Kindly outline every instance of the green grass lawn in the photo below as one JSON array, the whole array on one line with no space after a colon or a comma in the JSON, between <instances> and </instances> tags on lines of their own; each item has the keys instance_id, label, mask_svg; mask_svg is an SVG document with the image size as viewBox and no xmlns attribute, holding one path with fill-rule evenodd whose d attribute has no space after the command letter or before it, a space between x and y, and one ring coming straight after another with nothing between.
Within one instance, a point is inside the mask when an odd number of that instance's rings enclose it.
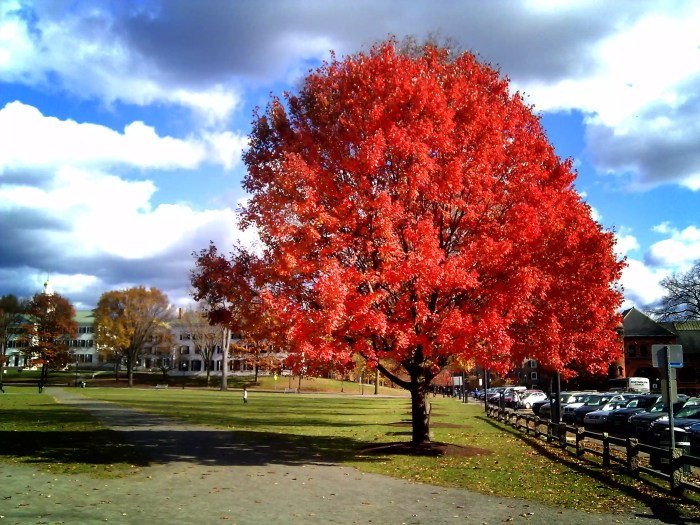
<instances>
[{"instance_id":1,"label":"green grass lawn","mask_svg":"<svg viewBox=\"0 0 700 525\"><path fill-rule=\"evenodd\" d=\"M233 431L241 441L303 444L323 457L368 471L445 486L461 487L497 495L518 497L572 508L606 511L629 509L643 502L662 508L671 516L679 512L686 517L697 513L697 507L622 474L584 463L555 448L486 417L481 405L440 397L432 398L432 441L453 444L452 450L461 453L440 455L393 453L390 444L410 441L410 399L403 397L379 397L367 392L363 395L289 394L251 390L248 404L244 405L239 391L220 392L212 390L88 388L79 392L90 397L117 403L157 414ZM18 419L21 430L53 434L60 428L72 432L74 443L88 443L98 433L93 422L69 409L53 404L47 395L28 394L13 401L17 411L7 417L4 410L11 396L0 397L3 419L0 423L1 447L8 439L8 421ZM123 469L139 461L137 451L129 451L131 460L121 463ZM34 451L42 452L39 442L45 438L49 452L51 440L45 436L35 439ZM24 403L24 414L17 404ZM43 453L43 457L50 458L52 453ZM2 457L15 457L3 452Z\"/></svg>"},{"instance_id":2,"label":"green grass lawn","mask_svg":"<svg viewBox=\"0 0 700 525\"><path fill-rule=\"evenodd\" d=\"M0 461L34 464L54 473L79 473L86 472L99 477L124 476L146 462L144 456L124 441L120 434L104 427L83 411L56 403L50 395L38 394L36 387L5 386L5 394L0 394Z\"/></svg>"}]
</instances>

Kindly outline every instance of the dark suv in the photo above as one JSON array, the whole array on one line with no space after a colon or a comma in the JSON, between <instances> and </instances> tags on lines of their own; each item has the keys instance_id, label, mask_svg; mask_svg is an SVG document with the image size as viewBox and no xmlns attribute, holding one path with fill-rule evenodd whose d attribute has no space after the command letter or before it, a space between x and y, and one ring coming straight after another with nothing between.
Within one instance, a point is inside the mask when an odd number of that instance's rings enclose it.
<instances>
[{"instance_id":1,"label":"dark suv","mask_svg":"<svg viewBox=\"0 0 700 525\"><path fill-rule=\"evenodd\" d=\"M631 400L625 407L612 412L608 417L608 428L611 433L618 435L627 435L627 427L628 419L632 416L640 413L649 411L650 408L661 399L661 395L655 394L651 395L640 395Z\"/></svg>"},{"instance_id":2,"label":"dark suv","mask_svg":"<svg viewBox=\"0 0 700 525\"><path fill-rule=\"evenodd\" d=\"M666 404L660 399L648 412L644 412L631 416L628 420L627 426L628 430L627 436L639 439L640 442L649 443L651 440L650 432L651 426L656 420L664 417L669 413ZM674 416L688 402L687 398L682 401L676 401L673 405Z\"/></svg>"}]
</instances>

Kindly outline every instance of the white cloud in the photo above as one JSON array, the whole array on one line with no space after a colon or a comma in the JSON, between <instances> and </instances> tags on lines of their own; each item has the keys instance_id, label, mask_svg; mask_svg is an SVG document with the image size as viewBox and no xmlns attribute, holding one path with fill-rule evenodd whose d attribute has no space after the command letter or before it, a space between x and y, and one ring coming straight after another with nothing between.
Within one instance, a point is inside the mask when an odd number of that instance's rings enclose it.
<instances>
[{"instance_id":1,"label":"white cloud","mask_svg":"<svg viewBox=\"0 0 700 525\"><path fill-rule=\"evenodd\" d=\"M161 205L152 209L150 201L157 188L149 181L125 181L115 176L98 172L83 171L73 168L62 168L48 189L29 188L20 186L0 188L0 208L22 208L26 210L35 210L58 217L70 217L70 225L61 231L52 231L52 244L79 247L82 256L89 257L104 254L130 259L142 259L160 254L174 247L183 239L220 223L235 227L236 219L233 211L229 209L196 211L186 206L174 204Z\"/></svg>"},{"instance_id":2,"label":"white cloud","mask_svg":"<svg viewBox=\"0 0 700 525\"><path fill-rule=\"evenodd\" d=\"M19 184L0 186L0 213L3 217L13 213L18 217L40 217L31 231L27 225L15 224L6 233L5 242L17 247L18 256L28 262L16 272L24 278L24 289L38 291L37 282L50 274L54 289L84 307L93 305L101 293L107 290L138 285L157 286L178 302L187 301L186 289L192 264L191 254L207 246L210 239L223 249L239 240L248 246L255 242L255 232L240 232L235 212L231 208L196 210L182 204L162 204L154 207L151 203L157 189L151 181L127 181L107 173L64 167L42 188L23 186Z\"/></svg>"},{"instance_id":3,"label":"white cloud","mask_svg":"<svg viewBox=\"0 0 700 525\"><path fill-rule=\"evenodd\" d=\"M218 162L228 170L238 164L246 138L232 132L205 132L201 138L189 138L185 140L159 136L154 128L137 121L127 125L122 134L104 126L88 123L78 123L72 120L63 120L43 115L34 107L16 101L7 104L0 112L0 170L24 167L43 168L66 165L77 166L106 166L119 164L141 168L173 169L180 168L192 169L204 162Z\"/></svg>"},{"instance_id":4,"label":"white cloud","mask_svg":"<svg viewBox=\"0 0 700 525\"><path fill-rule=\"evenodd\" d=\"M37 16L32 29L23 15L20 3L12 1L0 4L0 80L34 85L52 83L84 98L97 98L108 104L118 101L143 106L158 103L178 105L190 108L202 126L220 126L226 124L234 110L240 106L240 96L233 87L224 88L220 85L194 88L180 81L174 81L148 56L138 52L119 34L114 14L98 7L89 13L65 10L59 17ZM33 6L38 12L42 6ZM50 9L41 13L45 16Z\"/></svg>"},{"instance_id":5,"label":"white cloud","mask_svg":"<svg viewBox=\"0 0 700 525\"><path fill-rule=\"evenodd\" d=\"M659 301L665 294L664 288L659 284L661 280L669 274L668 270L660 269L651 269L640 261L633 259L627 259L627 267L623 270L620 282L624 289L625 303L623 307L627 307L635 305L640 306L645 306L652 305Z\"/></svg>"},{"instance_id":6,"label":"white cloud","mask_svg":"<svg viewBox=\"0 0 700 525\"><path fill-rule=\"evenodd\" d=\"M596 67L583 72L577 77L566 77L550 83L539 80L522 86L536 105L538 110L547 111L578 109L590 115L597 123L615 127L621 132L627 132L637 127L633 119L642 109L655 102L662 101L672 105L679 103L685 98L678 85L700 72L700 35L697 30L700 25L700 6L688 2L685 9L664 13L652 10L633 25L614 32L587 50L595 59Z\"/></svg>"},{"instance_id":7,"label":"white cloud","mask_svg":"<svg viewBox=\"0 0 700 525\"><path fill-rule=\"evenodd\" d=\"M202 137L206 142L208 146L208 159L213 162L220 164L227 170L233 169L241 160L242 151L248 146L248 138L240 134L236 134L231 132L221 132L217 133L203 132Z\"/></svg>"},{"instance_id":8,"label":"white cloud","mask_svg":"<svg viewBox=\"0 0 700 525\"><path fill-rule=\"evenodd\" d=\"M620 19L613 31L588 45L579 57L581 61L590 61L590 66L575 73L557 78L535 78L518 86L527 92L538 111L579 110L585 115L588 152L597 169L604 173L633 174L633 187L645 187L668 183L675 183L695 191L700 189L700 153L697 148L700 138L700 98L697 94L700 87L700 5L694 2L670 3L647 4L647 12L638 18Z\"/></svg>"},{"instance_id":9,"label":"white cloud","mask_svg":"<svg viewBox=\"0 0 700 525\"><path fill-rule=\"evenodd\" d=\"M668 223L664 223L655 227L655 231L671 236L661 241L654 243L649 249L646 255L649 264L656 266L670 268L674 271L685 271L689 269L695 261L700 260L700 228L692 225L680 230L674 228Z\"/></svg>"},{"instance_id":10,"label":"white cloud","mask_svg":"<svg viewBox=\"0 0 700 525\"><path fill-rule=\"evenodd\" d=\"M641 247L637 239L631 233L627 233L627 230L623 228L620 232L615 235L616 240L616 244L615 249L618 256L623 256L628 254L629 252L637 250Z\"/></svg>"}]
</instances>

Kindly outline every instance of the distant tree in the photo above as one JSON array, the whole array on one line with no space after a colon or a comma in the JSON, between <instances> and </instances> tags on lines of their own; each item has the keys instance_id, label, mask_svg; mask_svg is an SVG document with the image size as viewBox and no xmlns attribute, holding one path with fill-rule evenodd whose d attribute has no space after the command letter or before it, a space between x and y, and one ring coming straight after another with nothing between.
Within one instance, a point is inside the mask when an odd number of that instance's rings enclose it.
<instances>
[{"instance_id":1,"label":"distant tree","mask_svg":"<svg viewBox=\"0 0 700 525\"><path fill-rule=\"evenodd\" d=\"M206 309L205 311L200 305L197 309L191 309L184 312L180 320L184 328L191 336L196 354L200 355L204 363L206 374L206 387L210 386L211 366L217 349L221 348L223 335L224 327L220 325L212 325L208 322Z\"/></svg>"},{"instance_id":2,"label":"distant tree","mask_svg":"<svg viewBox=\"0 0 700 525\"><path fill-rule=\"evenodd\" d=\"M666 290L666 294L663 298L660 307L652 312L661 320L690 321L700 321L700 259L686 272L675 273L663 279L660 284Z\"/></svg>"},{"instance_id":3,"label":"distant tree","mask_svg":"<svg viewBox=\"0 0 700 525\"><path fill-rule=\"evenodd\" d=\"M125 290L105 292L101 295L95 313L95 336L96 344L107 351L117 352L126 365L129 387L133 386L133 369L140 361L149 345L160 337L165 337L169 332L168 324L172 317L167 295L155 288L146 289L143 285Z\"/></svg>"},{"instance_id":4,"label":"distant tree","mask_svg":"<svg viewBox=\"0 0 700 525\"><path fill-rule=\"evenodd\" d=\"M7 361L7 350L10 342L18 337L24 314L27 306L25 301L21 301L15 296L11 294L0 297L0 391L4 392L3 385L3 381L4 367Z\"/></svg>"},{"instance_id":5,"label":"distant tree","mask_svg":"<svg viewBox=\"0 0 700 525\"><path fill-rule=\"evenodd\" d=\"M71 354L69 348L69 341L77 336L78 325L75 319L75 310L69 301L56 292L49 293L45 292L34 294L27 306L25 320L21 330L27 342L26 351L35 365L41 365L41 372L39 382L40 393L47 381L49 370L62 369L71 361Z\"/></svg>"},{"instance_id":6,"label":"distant tree","mask_svg":"<svg viewBox=\"0 0 700 525\"><path fill-rule=\"evenodd\" d=\"M332 60L308 75L298 93L272 99L263 115L257 112L244 161L248 169L243 184L250 197L241 212L242 225L254 227L263 245L258 261L248 261L257 293L290 344L290 350L310 361L348 360L355 353L412 394L413 444L429 441L429 406L426 398L432 381L456 356L503 373L530 357L565 375L574 373L569 364L583 361L589 370L602 370L621 352L616 334L622 293L615 287L623 265L614 254L614 237L592 219L590 209L575 190L572 163L558 158L536 116L517 93L510 94L507 79L469 53L459 53L431 44L401 50L394 40L376 44L369 52ZM398 376L382 364L385 357L401 364L406 376ZM224 289L231 276L221 272L212 285ZM228 262L234 267L241 258L235 253Z\"/></svg>"}]
</instances>

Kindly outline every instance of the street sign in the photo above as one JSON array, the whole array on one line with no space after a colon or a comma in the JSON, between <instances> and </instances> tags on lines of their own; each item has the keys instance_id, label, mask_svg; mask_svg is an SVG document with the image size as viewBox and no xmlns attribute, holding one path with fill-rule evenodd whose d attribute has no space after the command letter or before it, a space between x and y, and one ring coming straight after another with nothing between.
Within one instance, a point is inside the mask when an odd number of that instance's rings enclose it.
<instances>
[{"instance_id":1,"label":"street sign","mask_svg":"<svg viewBox=\"0 0 700 525\"><path fill-rule=\"evenodd\" d=\"M656 368L665 368L669 366L672 368L683 368L683 349L682 345L660 345L652 345L652 365ZM668 352L668 366L666 362L666 348Z\"/></svg>"}]
</instances>

